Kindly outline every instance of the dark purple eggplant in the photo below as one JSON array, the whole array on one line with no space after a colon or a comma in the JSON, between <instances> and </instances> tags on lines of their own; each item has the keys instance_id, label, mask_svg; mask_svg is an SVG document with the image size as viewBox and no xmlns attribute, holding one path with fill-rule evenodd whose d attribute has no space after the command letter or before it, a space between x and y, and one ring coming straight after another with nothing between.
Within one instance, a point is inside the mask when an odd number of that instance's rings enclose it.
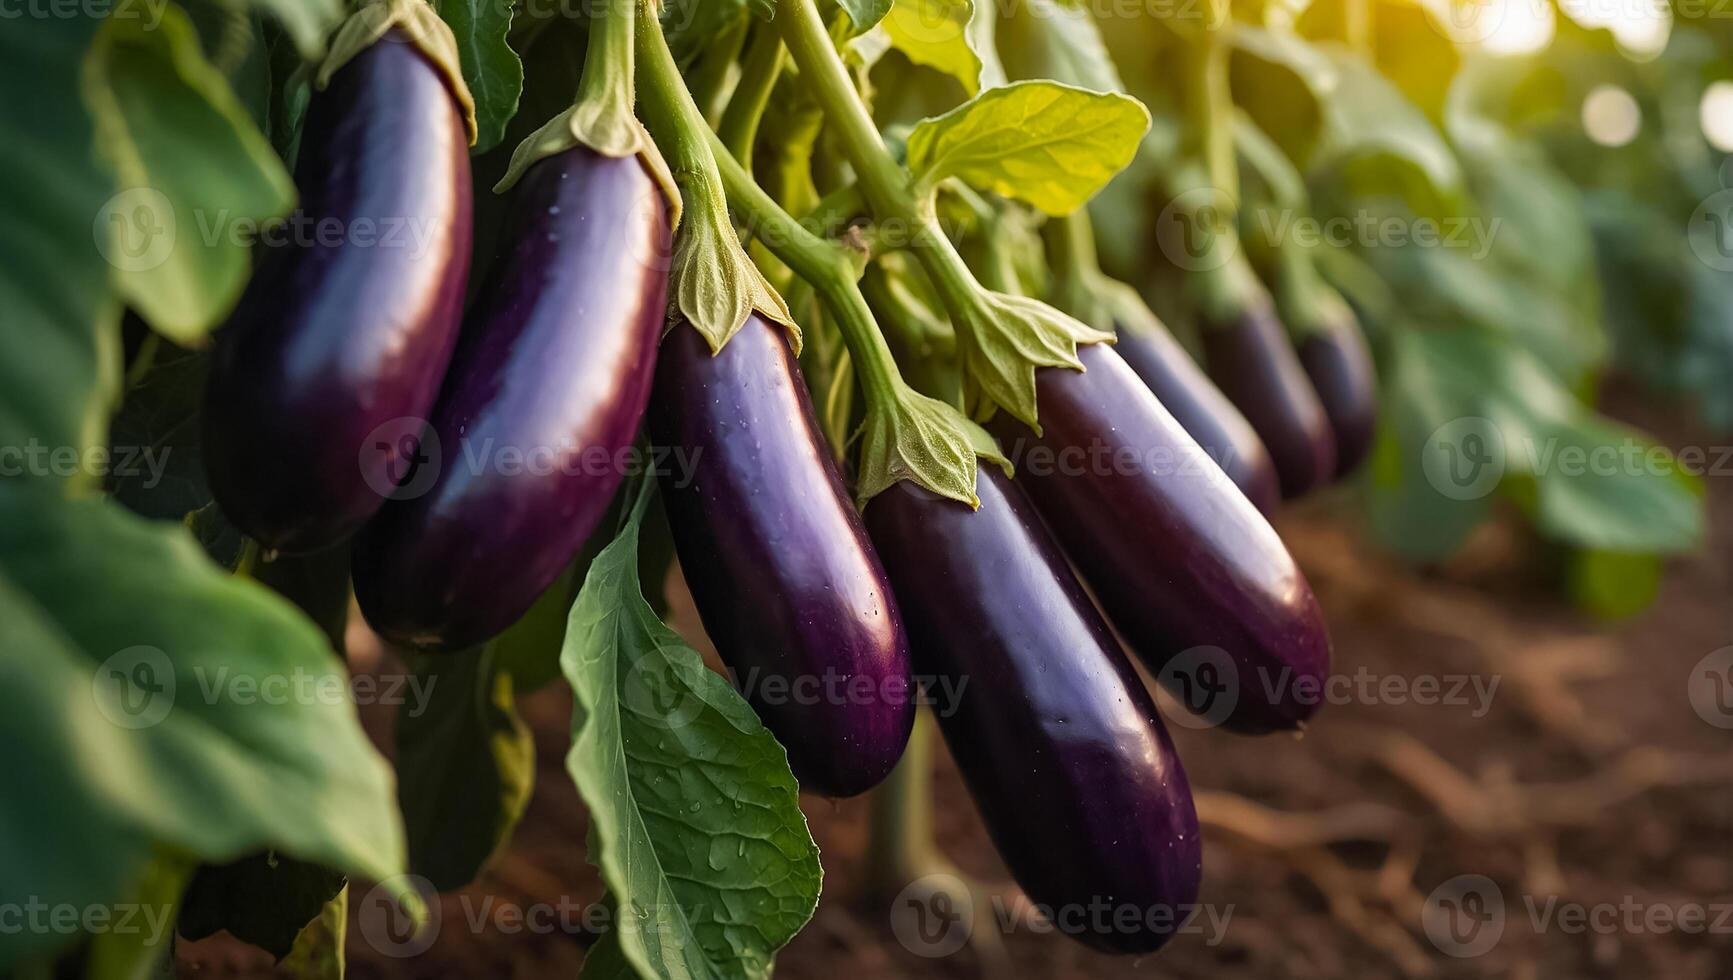
<instances>
[{"instance_id":1,"label":"dark purple eggplant","mask_svg":"<svg viewBox=\"0 0 1733 980\"><path fill-rule=\"evenodd\" d=\"M1047 451L1041 458L1022 450L1018 477L1134 652L1191 708L1202 709L1206 718L1249 734L1296 727L1314 712L1329 662L1329 640L1323 617L1305 577L1267 520L1215 465L1112 348L1092 344L1078 349L1086 371L1044 367L1036 372L1041 437L1034 437L1015 420L1003 418L994 423L1003 443L1030 440ZM1198 699L1198 685L1220 684L1222 698Z\"/></svg>"},{"instance_id":2,"label":"dark purple eggplant","mask_svg":"<svg viewBox=\"0 0 1733 980\"><path fill-rule=\"evenodd\" d=\"M1135 330L1120 328L1115 349L1182 426L1202 446L1260 511L1270 513L1280 501L1280 488L1274 464L1266 447L1243 415L1213 383L1185 349L1165 329Z\"/></svg>"},{"instance_id":3,"label":"dark purple eggplant","mask_svg":"<svg viewBox=\"0 0 1733 980\"><path fill-rule=\"evenodd\" d=\"M607 158L579 146L533 164L516 188L512 221L494 270L466 320L463 340L432 419L433 444L420 458L428 472L407 473L402 490L364 527L356 542L353 567L357 600L371 627L393 642L424 649L458 649L489 639L519 618L571 560L599 519L621 481L651 386L667 286L668 212L661 192L638 158Z\"/></svg>"},{"instance_id":4,"label":"dark purple eggplant","mask_svg":"<svg viewBox=\"0 0 1733 980\"><path fill-rule=\"evenodd\" d=\"M1153 702L1022 492L998 470L985 466L978 474L979 511L901 481L869 501L865 517L908 622L917 673L934 677L935 715L997 849L1031 901L1052 911L1057 926L1095 949L1140 954L1161 947L1197 896L1202 866L1198 824L1189 785Z\"/></svg>"},{"instance_id":5,"label":"dark purple eggplant","mask_svg":"<svg viewBox=\"0 0 1733 980\"><path fill-rule=\"evenodd\" d=\"M1321 329L1307 334L1298 343L1298 356L1321 402L1332 429L1337 450L1336 476L1351 474L1369 456L1375 434L1377 409L1376 372L1361 328L1350 309L1343 303L1333 315L1324 321Z\"/></svg>"},{"instance_id":6,"label":"dark purple eggplant","mask_svg":"<svg viewBox=\"0 0 1733 980\"><path fill-rule=\"evenodd\" d=\"M1329 420L1272 306L1267 301L1250 305L1233 322L1204 324L1202 331L1205 364L1210 377L1247 418L1272 455L1284 498L1295 498L1332 480L1336 471L1336 447Z\"/></svg>"},{"instance_id":7,"label":"dark purple eggplant","mask_svg":"<svg viewBox=\"0 0 1733 980\"><path fill-rule=\"evenodd\" d=\"M351 59L309 103L296 172L302 207L287 225L262 236L256 273L217 342L204 411L203 456L213 494L231 523L269 548L292 552L317 551L351 534L383 504L400 469L401 419L424 419L435 401L456 341L471 250L471 185L466 124L441 72L397 31Z\"/></svg>"},{"instance_id":8,"label":"dark purple eggplant","mask_svg":"<svg viewBox=\"0 0 1733 980\"><path fill-rule=\"evenodd\" d=\"M661 476L665 502L682 567L707 632L758 715L787 748L791 765L803 788L838 797L853 796L881 782L902 755L914 718L906 636L888 582L841 480L783 329L754 314L716 356L696 330L679 323L663 340L650 419L652 439L671 459Z\"/></svg>"}]
</instances>

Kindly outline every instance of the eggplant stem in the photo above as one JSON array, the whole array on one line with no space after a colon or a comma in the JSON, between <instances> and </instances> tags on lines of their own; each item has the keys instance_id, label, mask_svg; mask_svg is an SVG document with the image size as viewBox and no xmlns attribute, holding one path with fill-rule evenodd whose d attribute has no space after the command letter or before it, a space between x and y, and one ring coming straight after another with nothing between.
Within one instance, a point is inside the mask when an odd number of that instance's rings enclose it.
<instances>
[{"instance_id":1,"label":"eggplant stem","mask_svg":"<svg viewBox=\"0 0 1733 980\"><path fill-rule=\"evenodd\" d=\"M747 175L751 177L753 148L760 122L783 67L784 49L779 33L767 26L760 26L754 30L742 61L741 74L717 129L722 142L739 162Z\"/></svg>"}]
</instances>

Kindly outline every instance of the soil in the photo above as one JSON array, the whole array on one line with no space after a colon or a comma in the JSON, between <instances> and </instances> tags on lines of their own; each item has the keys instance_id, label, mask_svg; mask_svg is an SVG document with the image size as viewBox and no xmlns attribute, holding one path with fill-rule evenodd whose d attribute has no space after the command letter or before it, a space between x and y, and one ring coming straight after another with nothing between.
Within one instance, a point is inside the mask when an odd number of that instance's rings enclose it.
<instances>
[{"instance_id":1,"label":"soil","mask_svg":"<svg viewBox=\"0 0 1733 980\"><path fill-rule=\"evenodd\" d=\"M1308 575L1333 625L1336 676L1352 679L1302 736L1243 737L1169 723L1197 796L1206 839L1203 902L1217 917L1144 959L1107 958L1026 921L938 958L907 949L892 931L893 897L871 887L865 852L868 801L802 801L825 862L825 894L813 921L778 958L779 978L1026 977L1665 977L1676 980L1733 976L1733 734L1695 711L1688 686L1705 657L1733 641L1733 471L1706 478L1713 542L1701 553L1668 561L1656 602L1631 620L1595 623L1563 599L1560 556L1508 519L1491 525L1446 566L1419 570L1381 555L1356 533L1351 491L1283 512L1277 523ZM479 882L441 904L446 922L534 904L588 906L602 891L584 856L585 811L563 769L570 696L557 683L523 700L539 752L537 792L509 848ZM431 950L394 960L349 933L351 977L575 977L592 936L576 920L550 931L515 931L503 918L481 928L443 928ZM965 873L1005 897L1016 894L941 743L935 748L935 830L943 853ZM1682 447L1725 443L1677 422L1683 410L1615 393L1618 414ZM182 974L249 974L261 965L256 952L214 939L182 948ZM1463 887L1504 906L1475 933L1445 929ZM689 605L675 605L676 627L693 625ZM390 719L368 719L383 735Z\"/></svg>"}]
</instances>

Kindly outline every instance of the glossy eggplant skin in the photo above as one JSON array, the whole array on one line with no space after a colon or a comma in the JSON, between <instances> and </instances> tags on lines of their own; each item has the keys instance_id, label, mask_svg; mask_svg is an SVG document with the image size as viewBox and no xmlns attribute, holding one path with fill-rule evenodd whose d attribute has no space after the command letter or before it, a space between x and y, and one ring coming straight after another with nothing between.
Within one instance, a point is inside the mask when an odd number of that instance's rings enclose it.
<instances>
[{"instance_id":1,"label":"glossy eggplant skin","mask_svg":"<svg viewBox=\"0 0 1733 980\"><path fill-rule=\"evenodd\" d=\"M1296 498L1331 481L1336 473L1336 446L1329 420L1271 305L1267 301L1248 306L1238 318L1228 323L1205 323L1201 332L1207 373L1252 424L1273 458L1284 498Z\"/></svg>"},{"instance_id":2,"label":"glossy eggplant skin","mask_svg":"<svg viewBox=\"0 0 1733 980\"><path fill-rule=\"evenodd\" d=\"M838 798L855 795L881 782L902 756L915 717L906 634L889 583L839 475L783 329L755 314L714 357L696 329L678 323L662 341L650 419L651 440L674 461L661 474L665 505L684 573L707 632L761 720L782 741L802 788Z\"/></svg>"},{"instance_id":3,"label":"glossy eggplant skin","mask_svg":"<svg viewBox=\"0 0 1733 980\"><path fill-rule=\"evenodd\" d=\"M1115 349L1124 361L1132 368L1179 423L1202 446L1260 511L1269 514L1280 501L1280 487L1272 458L1250 423L1215 385L1177 340L1165 330L1131 330L1120 328Z\"/></svg>"},{"instance_id":4,"label":"glossy eggplant skin","mask_svg":"<svg viewBox=\"0 0 1733 980\"><path fill-rule=\"evenodd\" d=\"M436 476L389 501L357 537L353 565L357 601L369 624L392 642L428 650L460 649L490 639L520 617L571 560L607 507L621 480L649 394L665 303L670 232L665 198L637 158L606 158L580 146L533 164L516 187L512 221L493 271L466 320L463 340L431 421L437 449Z\"/></svg>"},{"instance_id":5,"label":"glossy eggplant skin","mask_svg":"<svg viewBox=\"0 0 1733 980\"><path fill-rule=\"evenodd\" d=\"M265 235L254 276L216 345L203 416L203 456L212 492L231 523L269 548L295 553L320 550L348 536L382 505L402 462L395 440L374 438L381 426L403 418L424 418L433 405L457 338L471 249L471 183L466 126L440 72L402 36L389 35L348 62L309 103L296 173L302 206L285 231Z\"/></svg>"},{"instance_id":6,"label":"glossy eggplant skin","mask_svg":"<svg viewBox=\"0 0 1733 980\"><path fill-rule=\"evenodd\" d=\"M1147 953L1161 946L1172 932L1151 919L1151 910L1167 910L1178 923L1198 895L1202 852L1190 786L1155 706L1032 507L1014 483L997 470L983 467L978 476L979 511L903 481L870 500L864 515L908 621L917 673L935 676L935 709L943 734L1001 856L1032 902L1055 911L1056 924L1090 947L1117 953ZM1124 928L1081 912L1101 905L1138 910L1136 927Z\"/></svg>"},{"instance_id":7,"label":"glossy eggplant skin","mask_svg":"<svg viewBox=\"0 0 1733 980\"><path fill-rule=\"evenodd\" d=\"M1131 649L1185 702L1197 657L1226 657L1213 668L1227 677L1231 697L1211 704L1210 719L1247 734L1295 728L1313 714L1329 662L1329 639L1323 616L1306 579L1268 521L1210 460L1112 348L1093 344L1078 349L1086 371L1044 367L1037 372L1038 411L1044 433L1037 439L1013 419L995 423L1002 444L1029 438L1059 459L1098 447L1086 466L1038 466L1028 452L1017 477ZM1184 654L1172 672L1162 669Z\"/></svg>"},{"instance_id":8,"label":"glossy eggplant skin","mask_svg":"<svg viewBox=\"0 0 1733 980\"><path fill-rule=\"evenodd\" d=\"M1359 467L1370 453L1375 436L1377 413L1377 379L1373 361L1362 330L1349 309L1344 305L1321 329L1305 336L1298 344L1298 356L1322 404L1332 429L1337 449L1336 477L1346 476Z\"/></svg>"}]
</instances>

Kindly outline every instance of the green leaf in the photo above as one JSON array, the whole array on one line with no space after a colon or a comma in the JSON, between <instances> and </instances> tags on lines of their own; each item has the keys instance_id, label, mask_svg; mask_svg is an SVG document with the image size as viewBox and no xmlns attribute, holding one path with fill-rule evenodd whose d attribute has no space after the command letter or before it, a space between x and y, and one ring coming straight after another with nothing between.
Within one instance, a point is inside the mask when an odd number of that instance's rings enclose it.
<instances>
[{"instance_id":1,"label":"green leaf","mask_svg":"<svg viewBox=\"0 0 1733 980\"><path fill-rule=\"evenodd\" d=\"M997 18L993 0L896 0L880 25L893 47L903 52L913 63L930 67L956 78L971 98L982 89L1004 84L1007 79L994 45L994 27Z\"/></svg>"},{"instance_id":2,"label":"green leaf","mask_svg":"<svg viewBox=\"0 0 1733 980\"><path fill-rule=\"evenodd\" d=\"M507 40L515 5L494 0L436 0L436 8L455 36L463 76L475 103L477 137L472 152L479 154L497 145L503 138L507 124L517 111L524 80L522 62Z\"/></svg>"},{"instance_id":3,"label":"green leaf","mask_svg":"<svg viewBox=\"0 0 1733 980\"><path fill-rule=\"evenodd\" d=\"M852 24L854 33L863 33L875 26L888 15L893 5L893 0L837 0L837 4L847 13Z\"/></svg>"},{"instance_id":4,"label":"green leaf","mask_svg":"<svg viewBox=\"0 0 1733 980\"><path fill-rule=\"evenodd\" d=\"M12 655L0 659L0 741L23 750L13 755L14 778L32 791L0 796L1 904L33 900L87 907L116 900L162 848L220 863L266 847L381 881L401 872L404 852L389 768L367 740L349 700L316 693L346 690L346 677L317 630L284 601L213 566L183 528L140 519L103 500L71 501L13 484L0 484L0 617ZM65 937L37 930L0 934L0 967ZM415 898L398 886L400 899L415 908Z\"/></svg>"},{"instance_id":5,"label":"green leaf","mask_svg":"<svg viewBox=\"0 0 1733 980\"><path fill-rule=\"evenodd\" d=\"M439 892L456 890L471 883L508 842L531 797L536 769L533 739L515 706L513 675L497 668L490 647L455 654L417 655L408 660L413 671L406 692L410 700L399 710L396 731L399 801L407 832L411 871L427 878Z\"/></svg>"},{"instance_id":6,"label":"green leaf","mask_svg":"<svg viewBox=\"0 0 1733 980\"><path fill-rule=\"evenodd\" d=\"M134 890L132 906L139 911L137 928L101 930L91 934L85 977L89 980L146 980L174 975L172 950L176 921L174 911L182 902L182 893L191 872L190 862L177 855L162 853L151 859Z\"/></svg>"},{"instance_id":7,"label":"green leaf","mask_svg":"<svg viewBox=\"0 0 1733 980\"><path fill-rule=\"evenodd\" d=\"M1569 586L1571 597L1578 607L1603 620L1625 619L1640 612L1651 604L1658 593L1664 563L1661 556L1649 553L1629 554L1589 549L1573 553L1569 568Z\"/></svg>"},{"instance_id":8,"label":"green leaf","mask_svg":"<svg viewBox=\"0 0 1733 980\"><path fill-rule=\"evenodd\" d=\"M1009 5L1009 11L998 29L998 44L1007 73L1015 79L1047 79L1098 92L1124 91L1124 86L1103 40L1097 23L1086 7L1071 6L1057 0L1020 0Z\"/></svg>"},{"instance_id":9,"label":"green leaf","mask_svg":"<svg viewBox=\"0 0 1733 980\"><path fill-rule=\"evenodd\" d=\"M292 38L304 56L310 58L322 53L329 33L342 20L346 6L343 0L243 0L274 16Z\"/></svg>"},{"instance_id":10,"label":"green leaf","mask_svg":"<svg viewBox=\"0 0 1733 980\"><path fill-rule=\"evenodd\" d=\"M562 666L574 692L573 742L566 766L591 812L590 860L598 866L617 911L614 928L590 951L585 976L768 978L774 953L798 932L815 910L821 878L817 850L798 805L798 791L784 751L726 680L705 668L700 655L657 619L638 591L638 529L651 495L646 482L619 537L594 561L570 616Z\"/></svg>"},{"instance_id":11,"label":"green leaf","mask_svg":"<svg viewBox=\"0 0 1733 980\"><path fill-rule=\"evenodd\" d=\"M184 344L198 340L232 308L250 272L249 247L239 231L288 212L295 200L294 183L225 80L204 58L191 23L179 8L170 6L155 31L136 18L111 17L98 32L85 64L82 91L96 121L99 150L116 175L120 192L107 206L114 210L98 244L111 263L114 289L161 332Z\"/></svg>"},{"instance_id":12,"label":"green leaf","mask_svg":"<svg viewBox=\"0 0 1733 980\"><path fill-rule=\"evenodd\" d=\"M296 939L291 954L278 965L279 972L292 980L343 980L346 972L345 948L349 891L346 885L324 907L317 918L307 925Z\"/></svg>"},{"instance_id":13,"label":"green leaf","mask_svg":"<svg viewBox=\"0 0 1733 980\"><path fill-rule=\"evenodd\" d=\"M347 884L343 873L267 851L250 855L235 862L200 867L188 885L177 924L179 935L197 941L224 929L238 939L261 948L279 960L288 956L302 931L318 917Z\"/></svg>"},{"instance_id":14,"label":"green leaf","mask_svg":"<svg viewBox=\"0 0 1733 980\"><path fill-rule=\"evenodd\" d=\"M929 187L948 177L958 177L968 184L1028 203L1052 215L1066 215L1082 205L1131 161L1150 122L1149 112L1136 100L1119 94L1097 93L1052 82L1027 80L989 90L942 116L921 120L908 137L908 163L918 180Z\"/></svg>"},{"instance_id":15,"label":"green leaf","mask_svg":"<svg viewBox=\"0 0 1733 980\"><path fill-rule=\"evenodd\" d=\"M0 123L0 215L0 310L4 311L5 329L0 331L0 448L83 454L105 444L105 425L121 387L120 307L109 289L109 267L99 249L108 247L109 221L131 222L135 211L113 195L112 181L97 165L92 126L80 98L78 69L100 21L77 16L60 18L0 18L0 96L7 106ZM43 483L58 481L78 490L97 484L88 467L68 478L34 470L27 479Z\"/></svg>"}]
</instances>

